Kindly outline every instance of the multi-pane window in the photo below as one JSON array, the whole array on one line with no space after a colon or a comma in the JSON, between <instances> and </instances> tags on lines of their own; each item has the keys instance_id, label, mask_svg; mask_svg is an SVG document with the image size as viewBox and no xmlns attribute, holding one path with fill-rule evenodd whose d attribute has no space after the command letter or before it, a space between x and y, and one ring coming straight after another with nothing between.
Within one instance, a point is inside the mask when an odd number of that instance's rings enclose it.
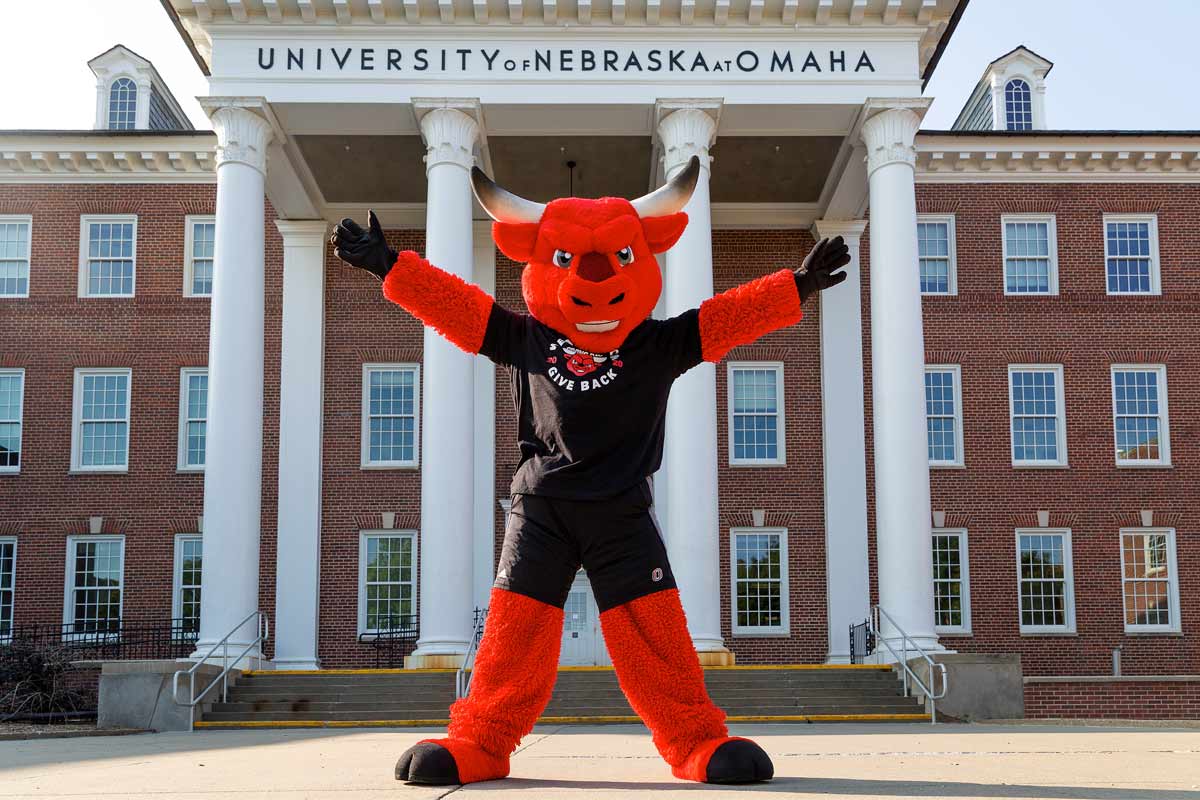
<instances>
[{"instance_id":1,"label":"multi-pane window","mask_svg":"<svg viewBox=\"0 0 1200 800\"><path fill-rule=\"evenodd\" d=\"M24 384L24 369L0 369L0 473L9 472L18 472L20 468L22 445L22 423Z\"/></svg>"},{"instance_id":2,"label":"multi-pane window","mask_svg":"<svg viewBox=\"0 0 1200 800\"><path fill-rule=\"evenodd\" d=\"M936 466L959 466L963 465L962 442L962 420L960 368L956 365L926 366L925 377L925 395L927 426L927 443L929 464Z\"/></svg>"},{"instance_id":3,"label":"multi-pane window","mask_svg":"<svg viewBox=\"0 0 1200 800\"><path fill-rule=\"evenodd\" d=\"M359 629L363 634L412 627L416 610L416 537L414 532L365 532L361 535L360 550L360 590Z\"/></svg>"},{"instance_id":4,"label":"multi-pane window","mask_svg":"<svg viewBox=\"0 0 1200 800\"><path fill-rule=\"evenodd\" d=\"M939 633L970 634L969 572L968 565L967 531L955 529L934 529L932 539L935 627Z\"/></svg>"},{"instance_id":5,"label":"multi-pane window","mask_svg":"<svg viewBox=\"0 0 1200 800\"><path fill-rule=\"evenodd\" d=\"M202 536L185 533L176 537L175 554L173 617L184 631L191 632L199 630L203 549Z\"/></svg>"},{"instance_id":6,"label":"multi-pane window","mask_svg":"<svg viewBox=\"0 0 1200 800\"><path fill-rule=\"evenodd\" d=\"M215 219L211 217L188 216L185 221L186 228L185 245L186 249L184 275L186 296L211 296L215 247Z\"/></svg>"},{"instance_id":7,"label":"multi-pane window","mask_svg":"<svg viewBox=\"0 0 1200 800\"><path fill-rule=\"evenodd\" d=\"M1167 410L1166 368L1160 365L1132 366L1112 366L1112 376L1116 461L1117 465L1142 465L1163 466L1170 464Z\"/></svg>"},{"instance_id":8,"label":"multi-pane window","mask_svg":"<svg viewBox=\"0 0 1200 800\"><path fill-rule=\"evenodd\" d=\"M361 463L362 467L416 467L418 462L419 377L417 365L368 365L363 368L362 429Z\"/></svg>"},{"instance_id":9,"label":"multi-pane window","mask_svg":"<svg viewBox=\"0 0 1200 800\"><path fill-rule=\"evenodd\" d=\"M1125 631L1176 632L1180 630L1178 586L1176 580L1175 549L1175 531L1171 529L1123 529L1121 533L1122 565Z\"/></svg>"},{"instance_id":10,"label":"multi-pane window","mask_svg":"<svg viewBox=\"0 0 1200 800\"><path fill-rule=\"evenodd\" d=\"M754 528L731 531L732 565L733 630L734 634L785 635L789 632L786 530Z\"/></svg>"},{"instance_id":11,"label":"multi-pane window","mask_svg":"<svg viewBox=\"0 0 1200 800\"><path fill-rule=\"evenodd\" d=\"M12 635L14 612L14 594L16 551L16 538L0 538L0 643L7 641Z\"/></svg>"},{"instance_id":12,"label":"multi-pane window","mask_svg":"<svg viewBox=\"0 0 1200 800\"><path fill-rule=\"evenodd\" d=\"M922 294L934 294L951 295L956 293L954 221L953 216L938 216L920 215L918 219L917 229L920 273L920 286Z\"/></svg>"},{"instance_id":13,"label":"multi-pane window","mask_svg":"<svg viewBox=\"0 0 1200 800\"><path fill-rule=\"evenodd\" d=\"M728 367L729 410L728 415L730 464L735 465L780 465L785 463L783 396L783 364L765 363L730 363Z\"/></svg>"},{"instance_id":14,"label":"multi-pane window","mask_svg":"<svg viewBox=\"0 0 1200 800\"><path fill-rule=\"evenodd\" d=\"M1017 532L1018 569L1020 608L1020 629L1022 633L1057 632L1073 632L1075 627L1070 532L1065 530L1036 529Z\"/></svg>"},{"instance_id":15,"label":"multi-pane window","mask_svg":"<svg viewBox=\"0 0 1200 800\"><path fill-rule=\"evenodd\" d=\"M69 633L116 632L119 627L122 605L124 541L122 537L79 536L68 538L67 593L65 615Z\"/></svg>"},{"instance_id":16,"label":"multi-pane window","mask_svg":"<svg viewBox=\"0 0 1200 800\"><path fill-rule=\"evenodd\" d=\"M123 215L81 217L80 296L115 297L129 297L134 296L137 216Z\"/></svg>"},{"instance_id":17,"label":"multi-pane window","mask_svg":"<svg viewBox=\"0 0 1200 800\"><path fill-rule=\"evenodd\" d=\"M73 469L85 471L122 471L127 470L131 371L127 369L78 369L75 373L73 443Z\"/></svg>"},{"instance_id":18,"label":"multi-pane window","mask_svg":"<svg viewBox=\"0 0 1200 800\"><path fill-rule=\"evenodd\" d=\"M1057 264L1055 218L1051 216L1003 216L1003 256L1005 272L1005 294L1057 294Z\"/></svg>"},{"instance_id":19,"label":"multi-pane window","mask_svg":"<svg viewBox=\"0 0 1200 800\"><path fill-rule=\"evenodd\" d=\"M31 218L27 216L0 216L0 297L28 297L29 290L30 246Z\"/></svg>"},{"instance_id":20,"label":"multi-pane window","mask_svg":"<svg viewBox=\"0 0 1200 800\"><path fill-rule=\"evenodd\" d=\"M208 391L208 371L204 368L183 368L181 372L178 461L178 470L202 470L205 464Z\"/></svg>"},{"instance_id":21,"label":"multi-pane window","mask_svg":"<svg viewBox=\"0 0 1200 800\"><path fill-rule=\"evenodd\" d=\"M1005 87L1005 111L1006 129L1012 131L1032 130L1033 126L1032 101L1030 87L1025 80L1017 78L1009 81Z\"/></svg>"},{"instance_id":22,"label":"multi-pane window","mask_svg":"<svg viewBox=\"0 0 1200 800\"><path fill-rule=\"evenodd\" d=\"M1065 411L1062 394L1062 369L1060 365L1038 366L1009 366L1009 372L1012 460L1013 466L1066 466Z\"/></svg>"},{"instance_id":23,"label":"multi-pane window","mask_svg":"<svg viewBox=\"0 0 1200 800\"><path fill-rule=\"evenodd\" d=\"M108 120L108 129L113 130L131 130L136 128L137 104L137 87L133 80L126 77L122 77L114 81L110 88L109 97Z\"/></svg>"},{"instance_id":24,"label":"multi-pane window","mask_svg":"<svg viewBox=\"0 0 1200 800\"><path fill-rule=\"evenodd\" d=\"M1107 294L1156 294L1160 291L1156 218L1152 216L1116 216L1106 215L1104 219Z\"/></svg>"}]
</instances>

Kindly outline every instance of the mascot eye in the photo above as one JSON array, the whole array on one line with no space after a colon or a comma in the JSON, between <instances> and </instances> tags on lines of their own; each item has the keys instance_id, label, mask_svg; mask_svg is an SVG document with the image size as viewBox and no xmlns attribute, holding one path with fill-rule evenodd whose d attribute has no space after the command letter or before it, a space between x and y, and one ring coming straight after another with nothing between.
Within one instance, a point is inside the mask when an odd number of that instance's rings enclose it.
<instances>
[{"instance_id":1,"label":"mascot eye","mask_svg":"<svg viewBox=\"0 0 1200 800\"><path fill-rule=\"evenodd\" d=\"M627 246L616 252L616 256L618 261L621 266L628 266L634 259L634 255L630 246Z\"/></svg>"},{"instance_id":2,"label":"mascot eye","mask_svg":"<svg viewBox=\"0 0 1200 800\"><path fill-rule=\"evenodd\" d=\"M570 267L574 257L572 253L560 250L556 250L553 257L555 265L564 269Z\"/></svg>"}]
</instances>

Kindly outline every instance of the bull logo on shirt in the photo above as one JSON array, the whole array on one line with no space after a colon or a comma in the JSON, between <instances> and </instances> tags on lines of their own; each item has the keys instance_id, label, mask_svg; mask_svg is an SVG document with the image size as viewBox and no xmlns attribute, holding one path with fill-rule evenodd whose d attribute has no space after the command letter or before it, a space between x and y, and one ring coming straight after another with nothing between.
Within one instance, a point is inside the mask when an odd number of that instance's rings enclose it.
<instances>
[{"instance_id":1,"label":"bull logo on shirt","mask_svg":"<svg viewBox=\"0 0 1200 800\"><path fill-rule=\"evenodd\" d=\"M551 365L547 374L560 387L569 391L585 391L606 386L617 377L616 369L623 367L619 349L615 349L606 354L594 353L577 347L569 339L561 338L549 345L551 355L545 360ZM565 372L557 367L560 351ZM567 373L581 380L572 379ZM599 372L596 377L588 377Z\"/></svg>"}]
</instances>

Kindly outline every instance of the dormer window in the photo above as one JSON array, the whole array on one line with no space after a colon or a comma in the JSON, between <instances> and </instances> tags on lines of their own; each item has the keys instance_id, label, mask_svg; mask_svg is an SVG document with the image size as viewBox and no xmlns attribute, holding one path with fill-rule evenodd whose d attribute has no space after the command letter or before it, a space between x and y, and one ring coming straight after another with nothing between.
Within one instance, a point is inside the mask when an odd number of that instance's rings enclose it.
<instances>
[{"instance_id":1,"label":"dormer window","mask_svg":"<svg viewBox=\"0 0 1200 800\"><path fill-rule=\"evenodd\" d=\"M131 130L136 128L138 90L134 81L126 77L121 77L112 83L109 94L108 115L108 130Z\"/></svg>"},{"instance_id":2,"label":"dormer window","mask_svg":"<svg viewBox=\"0 0 1200 800\"><path fill-rule=\"evenodd\" d=\"M1005 114L1006 130L1014 131L1033 130L1033 118L1031 94L1029 84L1023 79L1017 78L1009 81L1005 87Z\"/></svg>"}]
</instances>

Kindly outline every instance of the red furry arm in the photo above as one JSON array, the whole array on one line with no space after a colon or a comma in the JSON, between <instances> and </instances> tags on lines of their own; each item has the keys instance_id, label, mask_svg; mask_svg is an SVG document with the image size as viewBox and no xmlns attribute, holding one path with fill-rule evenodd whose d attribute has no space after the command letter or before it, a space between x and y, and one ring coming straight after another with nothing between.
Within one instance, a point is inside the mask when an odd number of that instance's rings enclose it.
<instances>
[{"instance_id":1,"label":"red furry arm","mask_svg":"<svg viewBox=\"0 0 1200 800\"><path fill-rule=\"evenodd\" d=\"M476 354L481 348L494 300L480 288L432 265L413 251L402 251L383 282L383 292L385 296L437 331L449 341L469 353Z\"/></svg>"},{"instance_id":2,"label":"red furry arm","mask_svg":"<svg viewBox=\"0 0 1200 800\"><path fill-rule=\"evenodd\" d=\"M787 268L725 291L703 302L699 314L699 326L703 360L716 363L736 346L749 343L772 331L798 322L802 316L800 299L793 272Z\"/></svg>"}]
</instances>

